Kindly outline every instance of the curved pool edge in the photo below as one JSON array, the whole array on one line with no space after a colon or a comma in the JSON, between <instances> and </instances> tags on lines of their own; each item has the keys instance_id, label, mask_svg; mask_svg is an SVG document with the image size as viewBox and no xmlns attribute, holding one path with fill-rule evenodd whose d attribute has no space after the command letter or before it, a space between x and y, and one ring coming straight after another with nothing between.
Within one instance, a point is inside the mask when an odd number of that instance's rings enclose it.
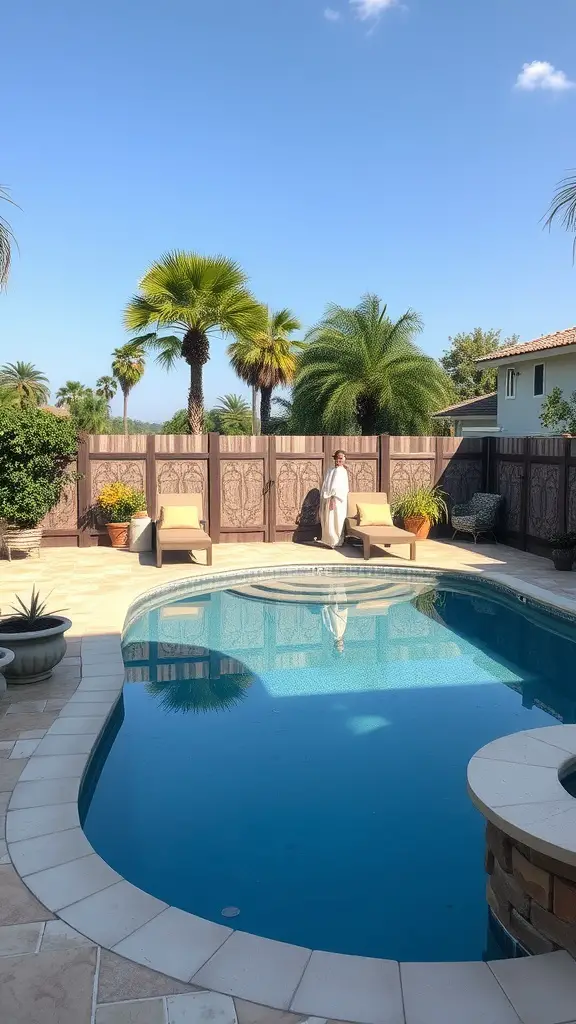
<instances>
[{"instance_id":1,"label":"curved pool edge","mask_svg":"<svg viewBox=\"0 0 576 1024\"><path fill-rule=\"evenodd\" d=\"M122 692L124 674L121 659L121 636L110 639L85 638L82 642L83 670L80 684L26 765L9 802L6 825L8 850L15 869L31 891L49 910L93 941L133 961L182 981L266 1006L303 1015L364 1024L401 1024L414 986L437 985L443 992L451 976L459 990L457 1012L467 1019L466 1005L478 1012L479 1001L507 1021L519 985L540 990L547 971L560 972L573 989L576 1006L576 964L566 953L556 952L531 959L532 971L527 973L524 959L493 963L411 964L305 949L225 927L167 905L133 886L97 855L81 829L77 799L88 765ZM426 576L463 582L485 580L491 589L529 600L540 608L576 623L576 602L519 580L503 582L502 574L383 566L338 567L331 565L268 567L254 570L219 572L154 588L137 598L127 611L123 633L138 614L170 596L205 591L226 582L282 575L367 575L409 578ZM92 673L100 658L108 665L99 676ZM552 726L556 733L576 727ZM487 760L481 750L472 760Z\"/></svg>"}]
</instances>

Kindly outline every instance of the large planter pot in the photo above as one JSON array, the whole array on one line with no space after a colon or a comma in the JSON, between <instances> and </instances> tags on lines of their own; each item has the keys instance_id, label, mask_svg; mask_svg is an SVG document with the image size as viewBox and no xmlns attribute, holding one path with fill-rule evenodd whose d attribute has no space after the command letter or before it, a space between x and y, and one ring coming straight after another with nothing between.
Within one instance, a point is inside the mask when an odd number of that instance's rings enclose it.
<instances>
[{"instance_id":1,"label":"large planter pot","mask_svg":"<svg viewBox=\"0 0 576 1024\"><path fill-rule=\"evenodd\" d=\"M2 548L6 553L10 561L14 550L28 555L35 551L39 556L42 537L42 526L27 529L23 529L15 526L3 525L1 533L1 544Z\"/></svg>"},{"instance_id":2,"label":"large planter pot","mask_svg":"<svg viewBox=\"0 0 576 1024\"><path fill-rule=\"evenodd\" d=\"M431 526L430 520L425 517L409 517L404 519L404 528L409 532L414 534L418 540L424 540L428 538Z\"/></svg>"},{"instance_id":3,"label":"large planter pot","mask_svg":"<svg viewBox=\"0 0 576 1024\"><path fill-rule=\"evenodd\" d=\"M573 548L557 548L552 550L551 554L555 569L559 571L571 571L573 566L575 553Z\"/></svg>"},{"instance_id":4,"label":"large planter pot","mask_svg":"<svg viewBox=\"0 0 576 1024\"><path fill-rule=\"evenodd\" d=\"M124 548L128 547L129 541L129 523L107 523L107 530L113 548Z\"/></svg>"},{"instance_id":5,"label":"large planter pot","mask_svg":"<svg viewBox=\"0 0 576 1024\"><path fill-rule=\"evenodd\" d=\"M55 615L47 617L47 624L45 628L27 632L0 632L0 644L13 653L14 657L6 667L4 673L7 681L12 684L39 682L47 679L51 676L53 668L62 660L66 652L66 642L64 634L73 625L67 617ZM3 628L9 627L9 619L2 623Z\"/></svg>"},{"instance_id":6,"label":"large planter pot","mask_svg":"<svg viewBox=\"0 0 576 1024\"><path fill-rule=\"evenodd\" d=\"M7 667L14 659L14 653L6 648L0 648L0 694L6 690L6 680L4 674L4 672Z\"/></svg>"}]
</instances>

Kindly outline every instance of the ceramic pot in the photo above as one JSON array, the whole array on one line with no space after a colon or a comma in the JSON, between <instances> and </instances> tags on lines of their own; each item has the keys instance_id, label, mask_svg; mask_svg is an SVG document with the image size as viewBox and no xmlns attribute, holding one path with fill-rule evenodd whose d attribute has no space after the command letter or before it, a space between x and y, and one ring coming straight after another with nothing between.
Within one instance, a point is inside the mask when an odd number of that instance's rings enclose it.
<instances>
[{"instance_id":1,"label":"ceramic pot","mask_svg":"<svg viewBox=\"0 0 576 1024\"><path fill-rule=\"evenodd\" d=\"M571 571L574 561L575 550L571 548L558 548L552 550L551 554L555 569L559 571Z\"/></svg>"},{"instance_id":2,"label":"ceramic pot","mask_svg":"<svg viewBox=\"0 0 576 1024\"><path fill-rule=\"evenodd\" d=\"M6 679L5 681L4 671L7 667L14 659L14 655L12 651L6 648L0 648L0 694L6 690Z\"/></svg>"},{"instance_id":3,"label":"ceramic pot","mask_svg":"<svg viewBox=\"0 0 576 1024\"><path fill-rule=\"evenodd\" d=\"M64 633L71 628L72 623L68 618L56 615L46 617L51 624L44 628L27 632L0 632L0 644L13 654L13 660L6 666L5 670L0 667L9 683L13 684L38 682L49 678L54 667L64 658L66 651L66 642ZM3 624L4 628L9 628L10 620L5 620Z\"/></svg>"},{"instance_id":4,"label":"ceramic pot","mask_svg":"<svg viewBox=\"0 0 576 1024\"><path fill-rule=\"evenodd\" d=\"M404 519L404 528L409 532L415 534L416 538L420 540L424 540L428 538L431 526L430 520L425 517L409 517Z\"/></svg>"},{"instance_id":5,"label":"ceramic pot","mask_svg":"<svg viewBox=\"0 0 576 1024\"><path fill-rule=\"evenodd\" d=\"M24 552L28 556L33 550L39 555L42 537L42 526L28 529L24 529L14 526L5 525L2 530L2 548L6 551L8 559L11 561L12 551Z\"/></svg>"},{"instance_id":6,"label":"ceramic pot","mask_svg":"<svg viewBox=\"0 0 576 1024\"><path fill-rule=\"evenodd\" d=\"M109 535L112 547L117 548L124 548L128 547L129 523L108 523L107 526L108 535Z\"/></svg>"}]
</instances>

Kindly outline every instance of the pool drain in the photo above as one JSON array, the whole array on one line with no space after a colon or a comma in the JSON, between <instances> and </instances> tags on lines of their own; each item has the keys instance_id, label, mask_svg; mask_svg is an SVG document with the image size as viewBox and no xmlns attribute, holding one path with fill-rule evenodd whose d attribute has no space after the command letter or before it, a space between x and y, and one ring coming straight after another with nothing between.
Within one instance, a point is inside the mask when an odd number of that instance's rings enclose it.
<instances>
[{"instance_id":1,"label":"pool drain","mask_svg":"<svg viewBox=\"0 0 576 1024\"><path fill-rule=\"evenodd\" d=\"M228 918L232 918L238 916L240 913L240 909L234 906L230 906L224 908L221 912L221 916Z\"/></svg>"}]
</instances>

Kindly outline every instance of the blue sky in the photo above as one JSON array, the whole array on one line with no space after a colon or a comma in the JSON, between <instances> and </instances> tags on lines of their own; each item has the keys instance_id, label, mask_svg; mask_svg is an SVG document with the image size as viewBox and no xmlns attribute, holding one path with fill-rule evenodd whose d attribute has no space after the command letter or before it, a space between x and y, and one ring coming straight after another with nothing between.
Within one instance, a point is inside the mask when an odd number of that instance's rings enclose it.
<instances>
[{"instance_id":1,"label":"blue sky","mask_svg":"<svg viewBox=\"0 0 576 1024\"><path fill-rule=\"evenodd\" d=\"M478 326L519 333L525 340L575 323L571 240L559 229L548 234L539 223L558 179L576 163L573 126L576 109L576 9L573 0L408 0L202 0L165 0L162 7L147 0L104 0L88 5L72 0L21 0L2 11L3 95L0 176L22 209L10 214L20 245L7 295L0 295L0 362L21 358L33 361L49 375L54 390L68 377L90 384L109 369L109 352L124 341L121 310L150 261L172 247L229 255L242 263L259 298L274 307L291 306L306 327L319 318L327 301L355 304L364 291L375 290L398 316L410 305L424 316L423 349L439 356L451 334ZM152 366L130 400L132 416L161 420L186 403L187 371L184 364L170 375ZM242 388L227 364L223 340L215 339L205 377L206 400Z\"/></svg>"}]
</instances>

